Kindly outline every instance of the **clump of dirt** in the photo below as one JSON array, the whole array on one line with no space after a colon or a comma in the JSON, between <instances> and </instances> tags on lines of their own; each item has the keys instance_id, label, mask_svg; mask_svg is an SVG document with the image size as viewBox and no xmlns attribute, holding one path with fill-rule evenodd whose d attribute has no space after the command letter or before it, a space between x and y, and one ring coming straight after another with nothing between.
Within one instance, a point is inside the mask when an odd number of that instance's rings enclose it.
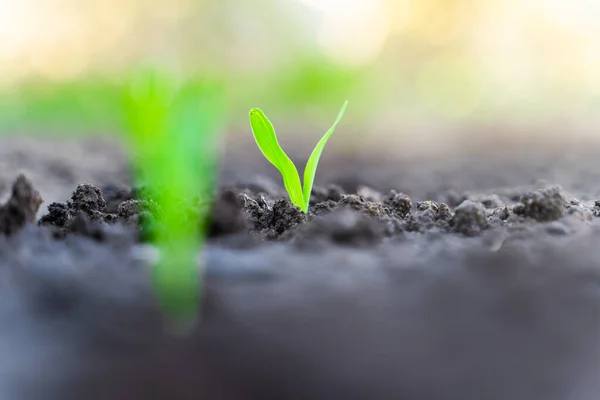
<instances>
[{"instance_id":1,"label":"clump of dirt","mask_svg":"<svg viewBox=\"0 0 600 400\"><path fill-rule=\"evenodd\" d=\"M11 196L7 202L0 207L0 232L6 235L10 235L21 229L24 225L35 222L37 212L43 201L38 191L33 186L31 182L23 175L19 175L13 184Z\"/></svg>"},{"instance_id":2,"label":"clump of dirt","mask_svg":"<svg viewBox=\"0 0 600 400\"><path fill-rule=\"evenodd\" d=\"M561 218L565 213L567 203L560 187L556 186L533 191L522 196L520 200L520 204L514 208L514 213L527 217L532 218L538 221L552 221Z\"/></svg>"},{"instance_id":3,"label":"clump of dirt","mask_svg":"<svg viewBox=\"0 0 600 400\"><path fill-rule=\"evenodd\" d=\"M488 226L488 220L486 215L486 211L483 204L474 202L469 200L465 200L455 209L454 216L451 221L451 224L455 232L461 233L467 236L475 236L482 232Z\"/></svg>"},{"instance_id":4,"label":"clump of dirt","mask_svg":"<svg viewBox=\"0 0 600 400\"><path fill-rule=\"evenodd\" d=\"M416 209L414 212L407 214L404 220L405 229L410 232L424 233L433 229L443 231L449 231L452 214L447 205L443 203L439 204L434 201L423 201L417 203Z\"/></svg>"},{"instance_id":5,"label":"clump of dirt","mask_svg":"<svg viewBox=\"0 0 600 400\"><path fill-rule=\"evenodd\" d=\"M400 193L396 192L395 190L391 190L383 199L383 204L389 207L393 210L396 215L403 218L409 214L412 208L412 203L411 199L407 195Z\"/></svg>"},{"instance_id":6,"label":"clump of dirt","mask_svg":"<svg viewBox=\"0 0 600 400\"><path fill-rule=\"evenodd\" d=\"M267 239L277 239L286 231L300 224L304 223L308 220L308 216L301 211L298 207L293 205L286 199L280 199L271 204L262 196L255 200L243 194L244 209L249 219L253 231L263 236Z\"/></svg>"},{"instance_id":7,"label":"clump of dirt","mask_svg":"<svg viewBox=\"0 0 600 400\"><path fill-rule=\"evenodd\" d=\"M95 213L101 213L106 208L106 202L100 189L90 184L82 184L77 187L70 200L67 202L68 208L74 212L83 212L92 216Z\"/></svg>"},{"instance_id":8,"label":"clump of dirt","mask_svg":"<svg viewBox=\"0 0 600 400\"><path fill-rule=\"evenodd\" d=\"M70 199L65 203L53 202L48 207L48 213L40 219L39 224L51 228L56 237L64 237L70 233L74 233L79 234L99 240L103 240L106 236L103 229L103 224L116 222L119 218L118 214L106 213L106 201L101 191L98 187L85 183L77 186Z\"/></svg>"}]
</instances>

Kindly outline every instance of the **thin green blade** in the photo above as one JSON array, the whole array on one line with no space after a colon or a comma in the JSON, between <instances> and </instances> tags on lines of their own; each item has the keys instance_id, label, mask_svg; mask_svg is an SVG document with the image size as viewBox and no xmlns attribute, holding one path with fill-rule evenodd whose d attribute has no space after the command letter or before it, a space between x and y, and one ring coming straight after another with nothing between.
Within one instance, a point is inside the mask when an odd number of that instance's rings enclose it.
<instances>
[{"instance_id":1,"label":"thin green blade","mask_svg":"<svg viewBox=\"0 0 600 400\"><path fill-rule=\"evenodd\" d=\"M335 121L331 127L320 140L315 147L307 162L304 173L304 188L303 195L305 204L304 205L305 209L308 210L309 202L317 167L320 159L320 157L328 140L333 133L336 127L344 115L348 102L349 101L345 101Z\"/></svg>"},{"instance_id":2,"label":"thin green blade","mask_svg":"<svg viewBox=\"0 0 600 400\"><path fill-rule=\"evenodd\" d=\"M272 124L260 109L254 108L250 112L250 122L255 140L259 148L265 157L278 169L281 174L291 202L305 211L304 206L305 203L298 173L296 167L283 150L279 144Z\"/></svg>"}]
</instances>

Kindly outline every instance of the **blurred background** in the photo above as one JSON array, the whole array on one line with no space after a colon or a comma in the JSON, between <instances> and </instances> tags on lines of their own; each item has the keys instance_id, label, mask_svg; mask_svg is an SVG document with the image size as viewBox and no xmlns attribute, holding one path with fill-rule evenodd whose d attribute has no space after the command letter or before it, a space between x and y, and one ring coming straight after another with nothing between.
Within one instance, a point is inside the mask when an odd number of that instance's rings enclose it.
<instances>
[{"instance_id":1,"label":"blurred background","mask_svg":"<svg viewBox=\"0 0 600 400\"><path fill-rule=\"evenodd\" d=\"M220 83L226 94L228 143L252 142L246 114L251 107L261 107L272 120L285 145L295 140L308 143L298 151L309 149L330 125L345 98L351 103L331 146L336 149L377 148L389 155L419 154L421 150L444 152L471 143L516 141L531 143L554 143L559 147L575 141L581 146L598 137L600 94L600 2L594 0L155 0L0 0L0 133L13 135L119 135L120 126L120 84L134 69L152 64Z\"/></svg>"}]
</instances>

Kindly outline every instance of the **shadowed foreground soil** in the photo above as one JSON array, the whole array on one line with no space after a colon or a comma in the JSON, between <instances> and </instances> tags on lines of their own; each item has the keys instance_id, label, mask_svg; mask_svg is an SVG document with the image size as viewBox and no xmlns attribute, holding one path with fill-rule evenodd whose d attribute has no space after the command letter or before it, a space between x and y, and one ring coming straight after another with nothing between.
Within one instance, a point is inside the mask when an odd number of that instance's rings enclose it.
<instances>
[{"instance_id":1,"label":"shadowed foreground soil","mask_svg":"<svg viewBox=\"0 0 600 400\"><path fill-rule=\"evenodd\" d=\"M147 266L155 254L138 228L140 218L153 219L153 205L138 201L134 190L111 178L72 184L62 199L39 206L37 183L16 175L5 183L8 202L0 210L0 291L3 299L0 303L0 398L13 399L338 399L594 400L600 388L600 204L596 204L600 171L593 155L584 153L557 161L556 155L539 153L529 158L472 156L437 166L425 159L396 171L397 166L372 163L350 173L343 161L328 176L338 175L314 189L310 215L304 215L286 201L277 180L234 176L225 168L217 202L212 207L209 243L205 252L206 272L201 324L188 338L168 335L153 302Z\"/></svg>"}]
</instances>

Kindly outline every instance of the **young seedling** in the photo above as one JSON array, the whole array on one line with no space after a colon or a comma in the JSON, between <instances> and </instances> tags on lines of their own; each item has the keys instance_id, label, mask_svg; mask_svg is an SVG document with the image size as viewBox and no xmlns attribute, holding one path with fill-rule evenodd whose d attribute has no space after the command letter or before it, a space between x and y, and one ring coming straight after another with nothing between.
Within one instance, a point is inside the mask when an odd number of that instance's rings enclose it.
<instances>
[{"instance_id":1,"label":"young seedling","mask_svg":"<svg viewBox=\"0 0 600 400\"><path fill-rule=\"evenodd\" d=\"M187 81L179 84L171 75L152 71L137 74L124 91L125 103L126 130L137 175L137 182L154 189L153 198L147 198L158 205L153 227L141 227L149 230L150 240L159 250L160 258L152 267L152 276L157 298L169 318L178 324L188 326L196 320L201 288L201 276L196 259L204 240L206 215L202 214L197 204L198 198L212 196L216 176L217 146L216 134L220 109L211 87L202 82ZM197 211L199 215L190 214L189 210Z\"/></svg>"},{"instance_id":2,"label":"young seedling","mask_svg":"<svg viewBox=\"0 0 600 400\"><path fill-rule=\"evenodd\" d=\"M304 213L308 212L310 197L319 160L321 155L328 140L343 116L348 103L347 100L343 105L335 121L331 127L320 140L315 147L309 158L304 171L304 180L302 188L297 168L281 147L278 142L273 125L261 110L257 108L250 109L250 122L255 140L259 148L267 159L272 164L278 169L282 176L285 188L293 205L299 207Z\"/></svg>"}]
</instances>

